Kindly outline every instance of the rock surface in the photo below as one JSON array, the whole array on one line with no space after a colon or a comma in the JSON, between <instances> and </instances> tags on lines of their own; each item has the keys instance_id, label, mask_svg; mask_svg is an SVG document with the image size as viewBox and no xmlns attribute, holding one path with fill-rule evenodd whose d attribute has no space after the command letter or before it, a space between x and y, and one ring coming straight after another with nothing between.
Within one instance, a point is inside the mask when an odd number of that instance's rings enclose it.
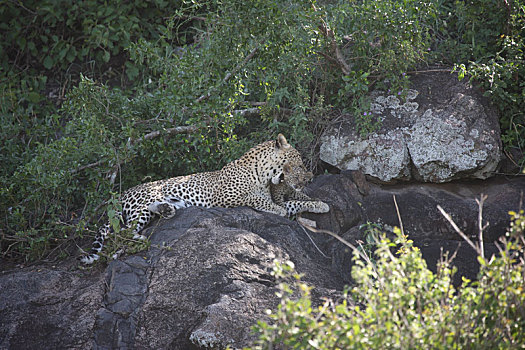
<instances>
[{"instance_id":1,"label":"rock surface","mask_svg":"<svg viewBox=\"0 0 525 350\"><path fill-rule=\"evenodd\" d=\"M435 267L442 246L452 254L456 248L460 247L455 262L459 270L454 282L460 282L462 275L473 280L477 275L476 253L459 236L438 211L437 204L451 215L456 224L476 243L478 235L478 205L475 201L483 194L487 195L483 208L483 221L490 224L484 232L485 252L487 256L497 252L494 242L505 232L509 224L509 211L519 209L525 199L525 178L518 177L508 180L504 178L436 184L426 183L387 185L368 184L368 190L365 196L361 194L352 174L344 173L340 175L322 175L307 190L309 195L327 202L332 210L324 215L304 214L308 218L315 218L318 228L331 230L352 243L364 240L363 230L359 230L359 225L368 222L381 224L384 228L400 226L399 220L393 199L395 195L405 233L422 249L425 258L431 267ZM352 254L346 246L332 240L324 240L317 242L325 252L331 252L333 268L346 283L351 282L350 271Z\"/></svg>"},{"instance_id":2,"label":"rock surface","mask_svg":"<svg viewBox=\"0 0 525 350\"><path fill-rule=\"evenodd\" d=\"M43 266L5 272L0 275L0 349L91 349L93 340L93 325L104 294L103 275L99 273L93 276L85 276L81 274L63 270L59 267L49 267Z\"/></svg>"},{"instance_id":3,"label":"rock surface","mask_svg":"<svg viewBox=\"0 0 525 350\"><path fill-rule=\"evenodd\" d=\"M187 208L178 212L172 219L158 221L149 228L151 248L147 251L86 270L73 269L71 260L56 266L46 265L7 270L0 272L0 348L32 349L42 348L108 349L112 348L171 349L223 348L228 344L236 348L249 345L253 338L249 328L259 319L265 319L265 309L275 308L279 301L275 294L277 282L271 274L274 259L291 260L313 290L314 300L339 297L345 283L350 283L351 254L344 245L327 235L319 233L308 234L328 257L322 256L297 222L271 214L257 212L249 208L219 209ZM495 251L494 242L508 224L507 210L519 208L520 192L525 192L525 178L495 179L470 183L427 184L387 186L368 183L357 173L345 173L338 175L323 175L307 188L307 193L330 204L331 213L303 215L316 222L319 228L331 230L353 243L364 239L360 224L380 221L384 227L399 225L392 197L396 197L405 230L421 249L429 264L434 269L442 246L451 253L459 248L455 262L459 269L458 276L475 277L477 267L475 256L469 246L461 243L459 238L437 211L436 204L442 205L466 233L476 234L477 206L474 199L482 192L488 195L483 212L490 225L485 236L486 254Z\"/></svg>"},{"instance_id":4,"label":"rock surface","mask_svg":"<svg viewBox=\"0 0 525 350\"><path fill-rule=\"evenodd\" d=\"M248 208L220 209L206 209L194 207L179 211L172 220L161 220L151 228L151 250L137 255L124 257L109 264L104 272L96 268L90 273L64 270L60 265L55 270L27 269L7 271L0 275L0 348L93 348L100 349L123 348L160 349L223 348L227 343L238 348L254 340L249 328L259 319L266 318L265 309L274 309L279 301L275 294L277 283L271 273L274 260L293 260L298 272L305 273L305 281L315 287L318 297L334 297L343 287L342 280L332 274L329 259L320 256L297 223L272 214L258 212Z\"/></svg>"},{"instance_id":5,"label":"rock surface","mask_svg":"<svg viewBox=\"0 0 525 350\"><path fill-rule=\"evenodd\" d=\"M320 151L320 159L342 170L359 170L384 182L415 179L419 181L440 183L463 178L485 179L492 175L501 160L501 147L498 117L480 94L466 82L458 82L456 76L445 72L420 73L411 79L412 88L402 94L394 95L375 90L370 96L371 100L370 112L383 123L380 129L363 140L357 133L352 117L348 116L327 129L323 135Z\"/></svg>"}]
</instances>

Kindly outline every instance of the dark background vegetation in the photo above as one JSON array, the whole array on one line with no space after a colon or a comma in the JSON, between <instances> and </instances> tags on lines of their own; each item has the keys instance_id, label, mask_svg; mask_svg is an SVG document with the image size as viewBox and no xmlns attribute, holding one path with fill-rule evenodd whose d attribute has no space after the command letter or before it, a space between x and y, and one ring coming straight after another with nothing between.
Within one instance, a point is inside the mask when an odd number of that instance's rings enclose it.
<instances>
[{"instance_id":1,"label":"dark background vegetation","mask_svg":"<svg viewBox=\"0 0 525 350\"><path fill-rule=\"evenodd\" d=\"M362 113L368 110L367 91L387 86L402 91L411 72L436 67L453 70L460 78L474 79L500 112L503 142L507 152L525 150L525 67L524 62L525 6L522 0L489 0L467 1L437 0L284 1L262 0L195 1L133 0L98 1L49 0L13 0L0 3L0 177L0 228L2 257L14 260L54 259L76 252L75 244L92 235L108 201L111 205L121 191L139 183L193 172L217 169L257 143L283 132L309 161L315 160L317 136L330 119L346 112L356 116L356 124L363 136L377 128L377 122Z\"/></svg>"}]
</instances>

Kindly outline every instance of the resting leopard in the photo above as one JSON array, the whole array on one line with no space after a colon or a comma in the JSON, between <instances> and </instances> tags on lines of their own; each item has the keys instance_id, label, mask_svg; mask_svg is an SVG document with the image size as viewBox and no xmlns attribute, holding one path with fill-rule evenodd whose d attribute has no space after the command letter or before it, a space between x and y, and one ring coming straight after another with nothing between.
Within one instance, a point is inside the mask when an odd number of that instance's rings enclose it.
<instances>
[{"instance_id":1,"label":"resting leopard","mask_svg":"<svg viewBox=\"0 0 525 350\"><path fill-rule=\"evenodd\" d=\"M120 199L122 206L121 219L125 227L133 227L134 239L145 239L140 233L156 214L166 218L172 217L178 209L191 206L214 207L227 207L248 206L261 211L273 213L283 216L290 215L305 211L324 213L329 211L328 205L320 201L312 201L308 196L299 193L306 182L311 179L312 174L307 172L298 151L289 144L283 135L279 134L276 140L267 141L252 148L240 158L224 166L221 170L199 173L141 184L125 191ZM99 258L98 254L102 249L104 240L112 231L110 223L99 228L90 253L80 258L83 263L90 264ZM272 200L272 192L276 200Z\"/></svg>"}]
</instances>

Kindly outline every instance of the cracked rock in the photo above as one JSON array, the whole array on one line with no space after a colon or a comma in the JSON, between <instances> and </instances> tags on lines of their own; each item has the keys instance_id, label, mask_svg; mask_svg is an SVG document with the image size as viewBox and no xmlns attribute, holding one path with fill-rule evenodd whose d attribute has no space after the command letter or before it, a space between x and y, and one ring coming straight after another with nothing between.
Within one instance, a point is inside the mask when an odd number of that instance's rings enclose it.
<instances>
[{"instance_id":1,"label":"cracked rock","mask_svg":"<svg viewBox=\"0 0 525 350\"><path fill-rule=\"evenodd\" d=\"M412 78L412 88L404 92L394 95L378 91L371 92L371 113L382 122L381 128L364 139L358 135L351 115L326 130L322 137L320 156L322 160L342 170L359 170L372 177L384 182L394 182L398 180L414 180L439 183L464 178L485 179L493 175L501 159L501 146L498 116L479 93L466 82L460 82L450 73L437 72L420 74Z\"/></svg>"}]
</instances>

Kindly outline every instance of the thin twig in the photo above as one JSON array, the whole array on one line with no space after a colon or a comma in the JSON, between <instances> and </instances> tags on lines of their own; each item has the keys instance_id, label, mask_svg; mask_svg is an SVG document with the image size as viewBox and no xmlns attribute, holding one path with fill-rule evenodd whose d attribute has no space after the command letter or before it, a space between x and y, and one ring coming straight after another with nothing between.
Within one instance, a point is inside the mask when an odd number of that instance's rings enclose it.
<instances>
[{"instance_id":1,"label":"thin twig","mask_svg":"<svg viewBox=\"0 0 525 350\"><path fill-rule=\"evenodd\" d=\"M488 223L484 226L482 220L482 213L484 201L487 199L487 195L481 194L480 199L476 199L476 203L478 204L478 226L479 234L478 238L480 246L481 256L483 258L485 258L484 253L483 235L483 231L488 227Z\"/></svg>"},{"instance_id":2,"label":"thin twig","mask_svg":"<svg viewBox=\"0 0 525 350\"><path fill-rule=\"evenodd\" d=\"M301 226L301 227L314 246L321 255L326 258L330 258L330 257L323 253L319 247L317 246L315 242L310 235L309 235L304 226Z\"/></svg>"},{"instance_id":3,"label":"thin twig","mask_svg":"<svg viewBox=\"0 0 525 350\"><path fill-rule=\"evenodd\" d=\"M457 233L478 253L478 255L481 255L480 249L469 239L465 233L462 232L452 219L450 215L444 211L442 207L440 205L436 206L441 213L449 222Z\"/></svg>"},{"instance_id":4,"label":"thin twig","mask_svg":"<svg viewBox=\"0 0 525 350\"><path fill-rule=\"evenodd\" d=\"M320 229L315 228L311 226L301 222L299 222L300 225L312 232L319 233L325 233L338 240L342 243L350 248L355 252L357 252L360 256L362 258L368 263L370 263L370 265L374 267L374 271L377 273L376 269L375 271L375 266L371 261L367 255L362 253L358 248L346 240L334 233L328 230Z\"/></svg>"},{"instance_id":5,"label":"thin twig","mask_svg":"<svg viewBox=\"0 0 525 350\"><path fill-rule=\"evenodd\" d=\"M400 229L403 236L404 234L404 229L400 213L396 199L396 197L397 196L393 195L393 198L399 223L400 225Z\"/></svg>"},{"instance_id":6,"label":"thin twig","mask_svg":"<svg viewBox=\"0 0 525 350\"><path fill-rule=\"evenodd\" d=\"M266 41L264 40L257 44L252 50L245 58L242 62L235 67L234 68L231 72L228 72L221 82L220 85L224 84L253 58L261 45ZM211 96L212 92L211 88L207 93L201 96L194 101L195 103L199 103L207 99Z\"/></svg>"},{"instance_id":7,"label":"thin twig","mask_svg":"<svg viewBox=\"0 0 525 350\"><path fill-rule=\"evenodd\" d=\"M13 3L13 4L18 5L24 9L25 10L34 15L37 15L37 12L36 12L32 10L31 10L23 5L22 1L17 1L11 0L9 1Z\"/></svg>"}]
</instances>

